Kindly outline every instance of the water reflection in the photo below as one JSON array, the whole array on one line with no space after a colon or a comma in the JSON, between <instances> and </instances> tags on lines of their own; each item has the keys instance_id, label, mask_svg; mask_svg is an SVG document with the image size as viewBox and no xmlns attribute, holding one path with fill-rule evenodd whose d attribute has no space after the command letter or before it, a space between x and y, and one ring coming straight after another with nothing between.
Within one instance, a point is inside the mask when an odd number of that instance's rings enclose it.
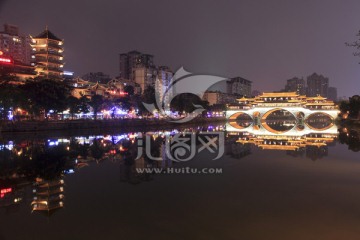
<instances>
[{"instance_id":1,"label":"water reflection","mask_svg":"<svg viewBox=\"0 0 360 240\"><path fill-rule=\"evenodd\" d=\"M119 178L121 182L131 184L138 184L143 182L152 181L159 172L138 171L138 169L165 169L183 164L171 161L165 154L165 136L173 135L180 132L220 131L226 133L225 153L232 158L239 159L250 156L255 149L263 151L285 151L289 157L306 157L313 160L320 159L328 155L328 147L334 146L338 140L342 144L349 145L349 150L360 151L359 130L340 128L339 131L335 128L319 131L313 130L309 132L295 129L292 133L276 134L252 131L242 129L236 132L227 132L225 125L197 127L184 129L180 131L176 129L165 131L133 133L125 133L117 135L75 136L64 138L51 138L27 140L20 139L2 140L0 144L0 207L9 213L18 211L21 204L28 206L29 211L38 212L49 216L66 206L66 175L76 173L80 171L86 171L87 167L109 162L114 164L119 170ZM145 155L135 161L138 151L137 140L140 134L151 136L151 156L162 158L162 161L154 161Z\"/></svg>"},{"instance_id":2,"label":"water reflection","mask_svg":"<svg viewBox=\"0 0 360 240\"><path fill-rule=\"evenodd\" d=\"M20 203L30 206L31 211L40 213L49 216L66 205L65 176L82 170L91 165L98 164L108 161L118 165L121 182L133 184L138 184L144 181L151 181L154 175L161 172L155 172L139 171L139 169L165 169L176 164L166 157L165 150L165 137L178 134L178 129L167 131L127 133L117 135L77 136L66 138L58 138L27 140L0 141L0 187L1 191L0 208L5 208L7 212L17 209ZM150 152L152 157L161 158L161 161L155 161L145 154L136 160L138 153L137 139L141 135L151 135ZM182 131L187 133L223 131L223 126L209 126L183 129Z\"/></svg>"},{"instance_id":3,"label":"water reflection","mask_svg":"<svg viewBox=\"0 0 360 240\"><path fill-rule=\"evenodd\" d=\"M333 122L331 116L328 115L324 113L315 113L311 115L305 121L307 125L313 129L326 129L332 126Z\"/></svg>"},{"instance_id":4,"label":"water reflection","mask_svg":"<svg viewBox=\"0 0 360 240\"><path fill-rule=\"evenodd\" d=\"M233 139L232 146L233 151L232 151L231 155L246 156L251 153L251 147L256 147L262 150L271 150L286 151L288 156L297 157L301 157L305 156L313 161L328 156L328 146L334 146L338 137L338 130L329 116L322 114L312 114L305 122L310 127L306 128L300 115L297 120L291 113L281 110L272 113L267 117L266 122L259 126L254 122L253 127L245 128L247 129L241 128L233 129L234 126L230 124L226 125L233 131L227 133ZM233 152L237 151L241 151L241 154ZM238 144L234 145L234 140Z\"/></svg>"},{"instance_id":5,"label":"water reflection","mask_svg":"<svg viewBox=\"0 0 360 240\"><path fill-rule=\"evenodd\" d=\"M41 179L37 178L33 185L33 200L31 203L32 211L36 211L48 215L52 215L56 211L62 208L64 205L63 201L64 197L64 181L61 177L50 180Z\"/></svg>"},{"instance_id":6,"label":"water reflection","mask_svg":"<svg viewBox=\"0 0 360 240\"><path fill-rule=\"evenodd\" d=\"M339 129L339 141L341 144L345 144L348 145L348 149L355 152L359 152L360 150L360 129L351 129L344 127L343 127Z\"/></svg>"},{"instance_id":7,"label":"water reflection","mask_svg":"<svg viewBox=\"0 0 360 240\"><path fill-rule=\"evenodd\" d=\"M288 111L282 109L271 112L265 119L265 123L270 128L276 132L282 133L290 130L293 129L297 122L296 118Z\"/></svg>"},{"instance_id":8,"label":"water reflection","mask_svg":"<svg viewBox=\"0 0 360 240\"><path fill-rule=\"evenodd\" d=\"M292 136L276 135L260 135L252 134L248 132L241 133L229 133L233 138L235 137L238 139L234 142L238 143L231 148L237 151L243 151L241 156L245 156L251 153L251 147L254 146L262 150L271 150L286 151L287 155L295 157L304 156L313 160L316 160L327 156L329 146L334 146L338 134L335 132L331 134L327 133L326 134L314 133L308 134L301 136L296 135Z\"/></svg>"}]
</instances>

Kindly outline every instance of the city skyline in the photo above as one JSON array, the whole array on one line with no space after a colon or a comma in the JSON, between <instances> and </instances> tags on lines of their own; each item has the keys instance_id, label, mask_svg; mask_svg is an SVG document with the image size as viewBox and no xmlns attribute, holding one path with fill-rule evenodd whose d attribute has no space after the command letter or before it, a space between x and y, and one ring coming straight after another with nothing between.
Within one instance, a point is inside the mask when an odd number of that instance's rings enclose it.
<instances>
[{"instance_id":1,"label":"city skyline","mask_svg":"<svg viewBox=\"0 0 360 240\"><path fill-rule=\"evenodd\" d=\"M353 42L359 28L356 24L360 19L356 12L359 3L355 1L346 1L347 4L339 3L326 3L326 8L322 7L324 0L308 3L287 3L279 0L277 4L264 2L252 3L246 0L240 3L229 1L220 5L213 1L192 3L188 2L181 3L177 1L133 2L126 1L92 2L85 5L68 1L61 1L66 13L66 18L63 11L45 11L51 8L45 1L39 0L35 2L17 2L3 1L0 5L0 24L8 23L19 26L21 33L35 35L42 31L47 24L51 30L65 39L66 61L65 69L75 71L75 75L80 76L86 73L102 71L113 76L119 75L118 60L120 53L136 50L154 55L156 65L169 65L174 71L182 65L191 72L211 74L229 77L240 76L253 81L253 88L262 91L274 91L282 88L287 79L294 77L306 77L315 72L328 76L331 85L338 88L338 96L351 96L359 93L356 85L360 72L359 59L352 56L353 49L345 47L345 42ZM32 10L27 12L31 4ZM223 19L219 23L216 19ZM35 3L39 7L34 8Z\"/></svg>"}]
</instances>

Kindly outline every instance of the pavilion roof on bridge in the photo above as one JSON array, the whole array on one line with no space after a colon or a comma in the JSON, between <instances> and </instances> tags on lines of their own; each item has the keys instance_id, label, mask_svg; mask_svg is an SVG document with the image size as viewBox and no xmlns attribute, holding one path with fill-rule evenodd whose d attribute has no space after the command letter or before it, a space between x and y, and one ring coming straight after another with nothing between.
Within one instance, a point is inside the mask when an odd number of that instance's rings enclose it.
<instances>
[{"instance_id":1,"label":"pavilion roof on bridge","mask_svg":"<svg viewBox=\"0 0 360 240\"><path fill-rule=\"evenodd\" d=\"M297 97L300 95L295 92L267 92L269 93L264 92L263 94L258 96L259 97Z\"/></svg>"},{"instance_id":2,"label":"pavilion roof on bridge","mask_svg":"<svg viewBox=\"0 0 360 240\"><path fill-rule=\"evenodd\" d=\"M309 106L313 106L311 105L318 106L334 106L335 104L335 103L331 101L327 101L325 102L317 103L313 103L309 102L304 105Z\"/></svg>"},{"instance_id":3,"label":"pavilion roof on bridge","mask_svg":"<svg viewBox=\"0 0 360 240\"><path fill-rule=\"evenodd\" d=\"M328 98L323 97L319 95L315 97L308 97L307 100L325 100Z\"/></svg>"},{"instance_id":4,"label":"pavilion roof on bridge","mask_svg":"<svg viewBox=\"0 0 360 240\"><path fill-rule=\"evenodd\" d=\"M252 98L245 98L244 96L241 98L236 100L240 102L253 101L256 99Z\"/></svg>"}]
</instances>

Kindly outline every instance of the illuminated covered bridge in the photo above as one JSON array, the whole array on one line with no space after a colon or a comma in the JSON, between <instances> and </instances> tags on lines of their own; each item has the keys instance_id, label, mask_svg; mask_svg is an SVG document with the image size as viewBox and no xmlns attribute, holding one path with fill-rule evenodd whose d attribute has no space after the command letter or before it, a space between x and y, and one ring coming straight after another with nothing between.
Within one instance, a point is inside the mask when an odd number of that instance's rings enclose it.
<instances>
[{"instance_id":1,"label":"illuminated covered bridge","mask_svg":"<svg viewBox=\"0 0 360 240\"><path fill-rule=\"evenodd\" d=\"M238 99L239 104L233 105L228 105L226 112L226 116L228 120L227 130L234 131L241 129L251 128L259 132L264 131L270 132L274 134L282 134L285 132L298 131L321 130L321 131L332 128L334 125L334 121L338 115L339 112L337 107L334 102L320 96L314 97L308 97L301 95L299 95L295 92L280 92L278 93L264 93L254 98L244 98ZM292 128L285 130L276 130L272 128L269 125L271 121L283 124L289 124L283 119L288 119L290 116L296 123ZM322 124L315 126L313 126L314 119L320 119L319 122L327 120L328 124ZM245 118L251 124L240 124Z\"/></svg>"}]
</instances>

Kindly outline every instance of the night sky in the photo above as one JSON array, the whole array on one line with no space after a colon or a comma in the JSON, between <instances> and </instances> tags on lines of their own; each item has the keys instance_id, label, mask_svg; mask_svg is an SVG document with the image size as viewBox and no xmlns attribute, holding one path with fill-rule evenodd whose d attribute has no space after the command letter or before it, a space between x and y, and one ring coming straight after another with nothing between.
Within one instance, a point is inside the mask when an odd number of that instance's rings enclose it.
<instances>
[{"instance_id":1,"label":"night sky","mask_svg":"<svg viewBox=\"0 0 360 240\"><path fill-rule=\"evenodd\" d=\"M102 71L116 77L119 73L118 54L135 49L147 53L154 54L156 65L169 65L174 71L181 66L192 73L213 74L228 77L241 76L253 81L253 88L262 91L280 90L284 85L286 80L295 76L304 77L316 72L329 77L331 86L338 87L338 96L351 96L359 93L360 59L351 55L354 49L346 47L344 43L356 40L355 36L360 28L360 0L300 0L296 1L286 0L270 0L255 1L227 0L223 1L203 0L126 0L86 1L64 0L60 1L38 0L0 0L0 24L6 23L18 25L22 33L36 35L43 31L46 25L59 37L65 39L65 50L66 70L75 71L76 76L89 72Z\"/></svg>"}]
</instances>

